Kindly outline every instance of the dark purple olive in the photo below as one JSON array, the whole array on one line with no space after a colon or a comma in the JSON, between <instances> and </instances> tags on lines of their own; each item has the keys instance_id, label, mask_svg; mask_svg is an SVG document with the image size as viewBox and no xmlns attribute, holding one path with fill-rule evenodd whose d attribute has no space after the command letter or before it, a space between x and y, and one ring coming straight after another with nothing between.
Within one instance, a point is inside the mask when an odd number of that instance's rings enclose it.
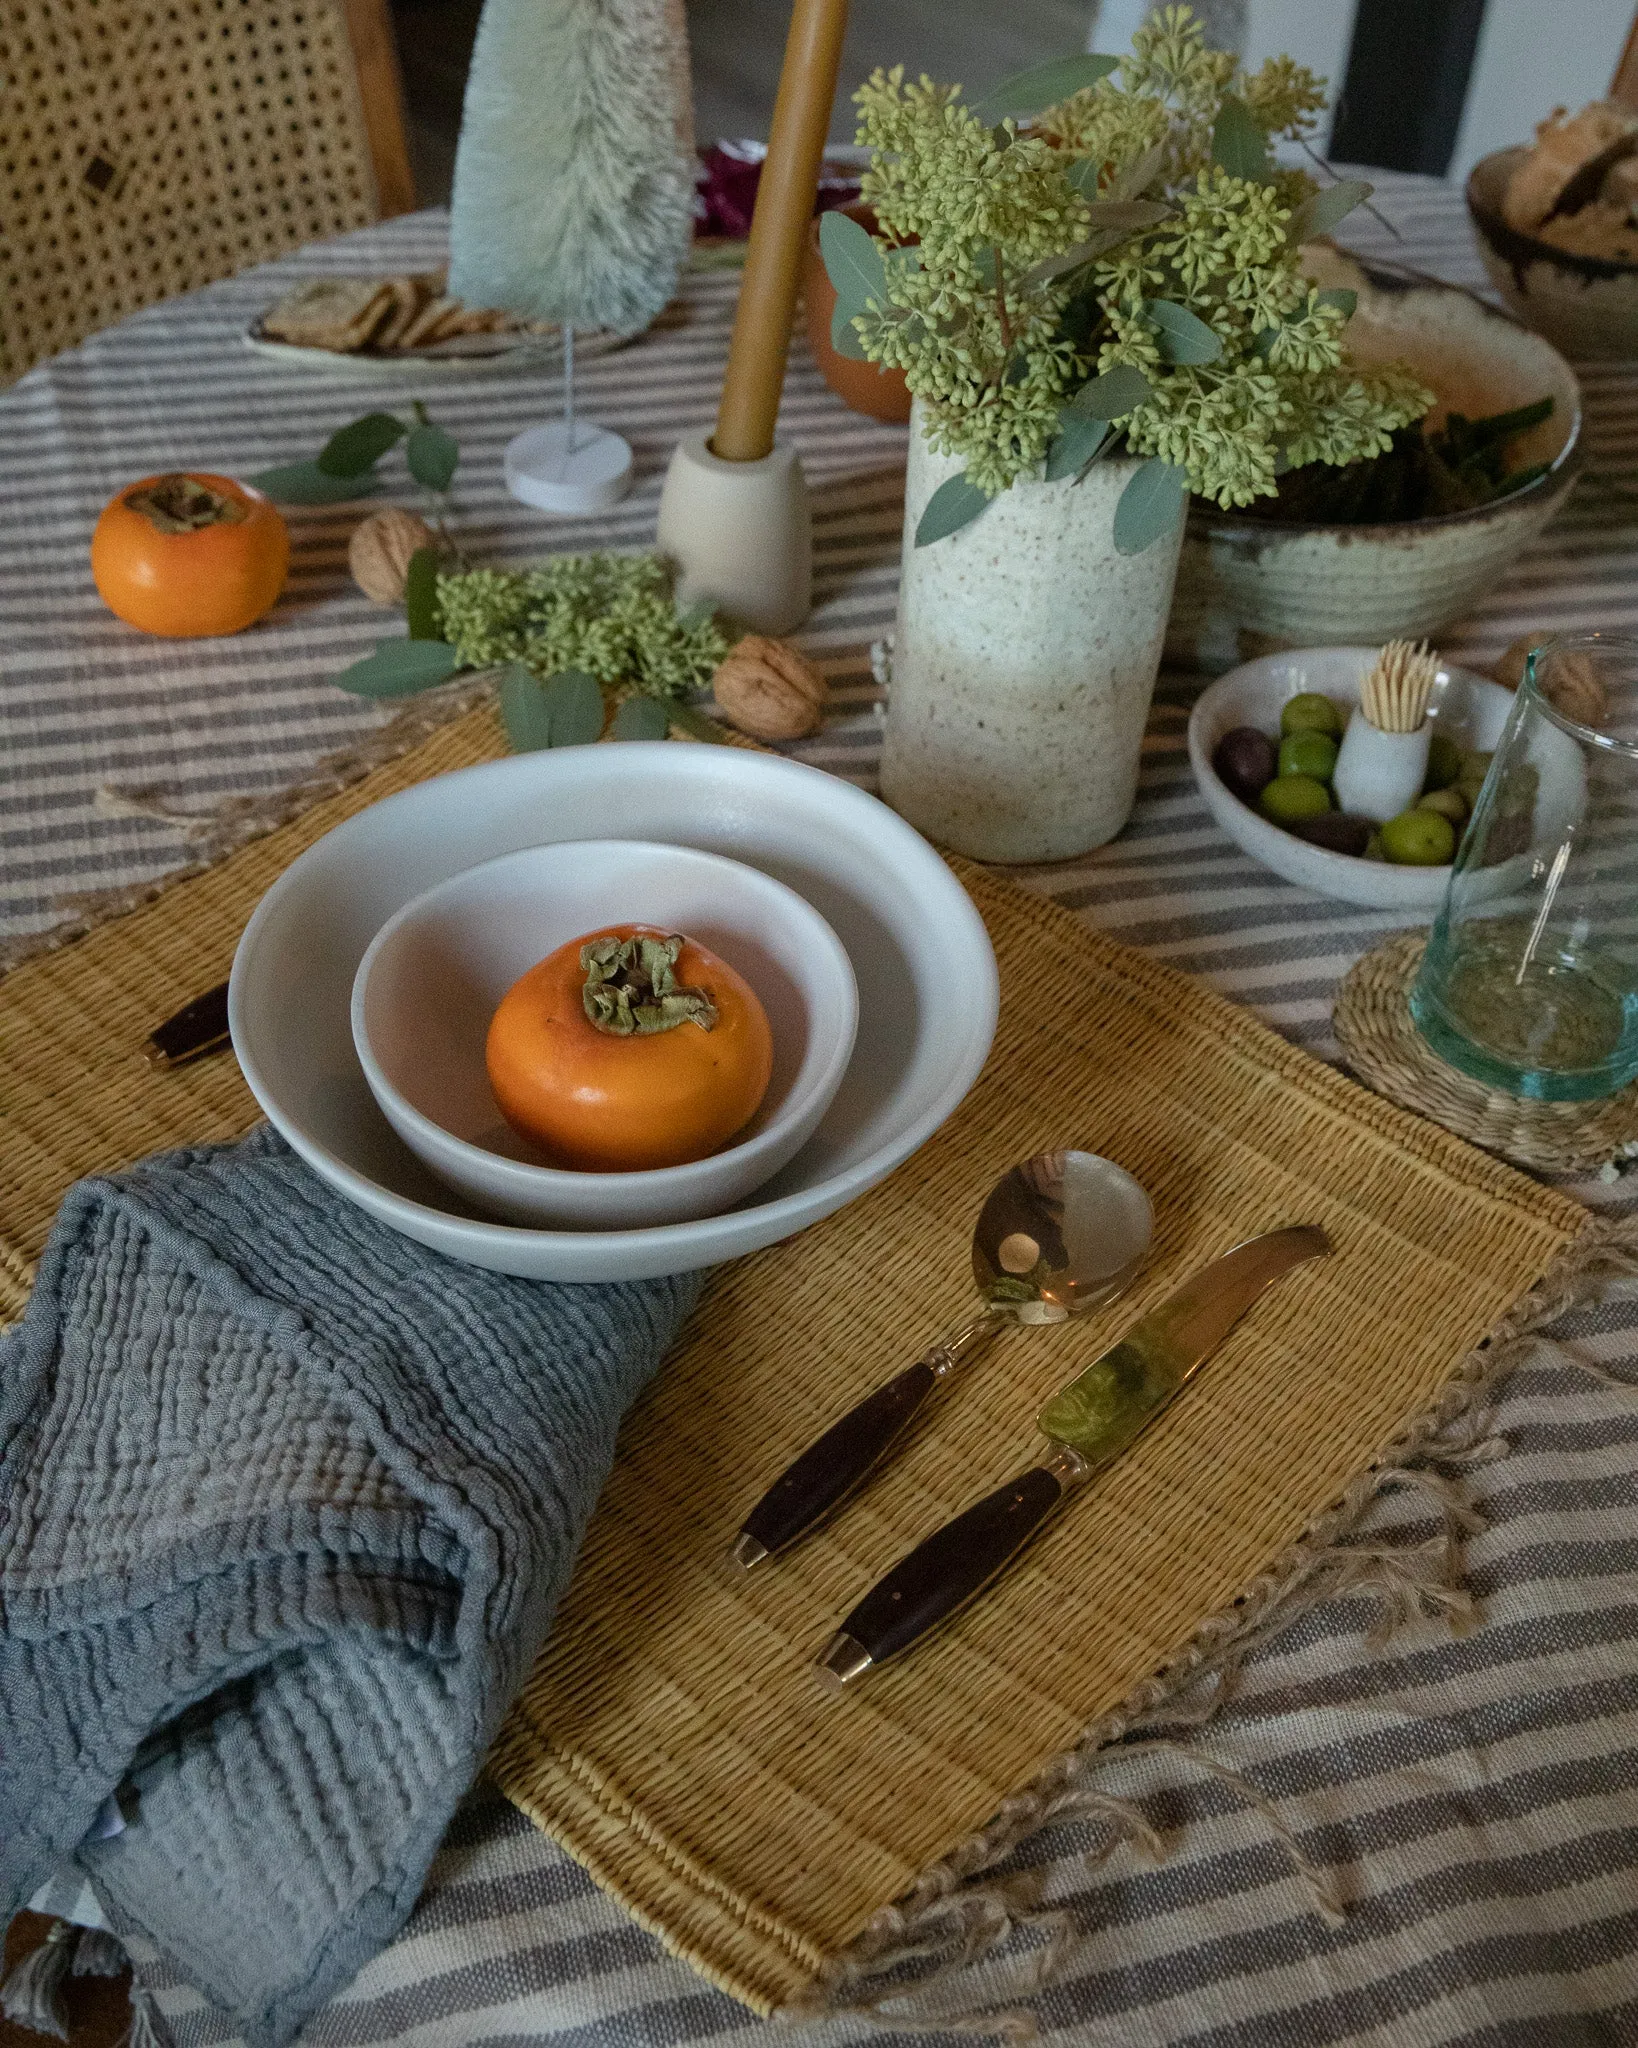
<instances>
[{"instance_id":1,"label":"dark purple olive","mask_svg":"<svg viewBox=\"0 0 1638 2048\"><path fill-rule=\"evenodd\" d=\"M1287 828L1306 841L1337 853L1353 857L1363 856L1372 829L1371 820L1360 816L1338 812L1331 812L1295 821Z\"/></svg>"},{"instance_id":2,"label":"dark purple olive","mask_svg":"<svg viewBox=\"0 0 1638 2048\"><path fill-rule=\"evenodd\" d=\"M1261 792L1277 774L1278 760L1275 743L1257 728L1242 727L1231 730L1220 740L1212 756L1212 768L1232 794L1248 805L1254 804Z\"/></svg>"}]
</instances>

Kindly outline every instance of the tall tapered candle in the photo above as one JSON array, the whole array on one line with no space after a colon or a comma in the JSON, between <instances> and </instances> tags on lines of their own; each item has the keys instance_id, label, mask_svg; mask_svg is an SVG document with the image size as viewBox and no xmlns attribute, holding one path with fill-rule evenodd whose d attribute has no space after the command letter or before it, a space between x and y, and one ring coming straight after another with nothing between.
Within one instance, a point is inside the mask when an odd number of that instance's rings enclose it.
<instances>
[{"instance_id":1,"label":"tall tapered candle","mask_svg":"<svg viewBox=\"0 0 1638 2048\"><path fill-rule=\"evenodd\" d=\"M759 461L771 452L799 281L803 247L813 209L847 21L847 0L795 0L765 162L761 175L712 452L725 461Z\"/></svg>"}]
</instances>

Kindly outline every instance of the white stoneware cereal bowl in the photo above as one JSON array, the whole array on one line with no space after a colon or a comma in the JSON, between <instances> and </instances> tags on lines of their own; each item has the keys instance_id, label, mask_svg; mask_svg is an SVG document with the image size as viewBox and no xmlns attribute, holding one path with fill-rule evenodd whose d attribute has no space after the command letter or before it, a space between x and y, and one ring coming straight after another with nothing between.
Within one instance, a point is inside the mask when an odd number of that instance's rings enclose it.
<instances>
[{"instance_id":1,"label":"white stoneware cereal bowl","mask_svg":"<svg viewBox=\"0 0 1638 2048\"><path fill-rule=\"evenodd\" d=\"M696 849L633 841L589 841L525 849L465 871L414 899L387 922L366 951L353 983L352 1038L367 1082L386 1119L419 1160L474 1207L510 1222L575 1230L633 1228L686 1221L720 1213L769 1180L811 1135L839 1087L852 1052L858 1020L857 988L849 958L830 926L796 892L752 867ZM563 1170L507 1125L496 1106L485 1068L485 1037L499 999L528 968L573 939L619 924L649 924L689 936L741 973L763 1005L773 1038L773 1072L761 1107L737 1140L707 1158L660 1170L603 1173Z\"/></svg>"},{"instance_id":2,"label":"white stoneware cereal bowl","mask_svg":"<svg viewBox=\"0 0 1638 2048\"><path fill-rule=\"evenodd\" d=\"M1330 697L1341 707L1358 705L1361 686L1380 649L1373 647L1323 647L1263 656L1221 675L1199 696L1189 720L1188 743L1193 774L1215 820L1243 851L1286 880L1327 896L1370 907L1414 912L1431 920L1443 899L1451 868L1396 866L1341 854L1309 843L1282 829L1242 802L1222 782L1211 765L1219 740L1236 727L1252 726L1276 737L1283 705L1291 697L1310 690ZM1428 713L1436 728L1465 748L1494 751L1514 701L1511 692L1468 671L1442 664Z\"/></svg>"},{"instance_id":3,"label":"white stoneware cereal bowl","mask_svg":"<svg viewBox=\"0 0 1638 2048\"><path fill-rule=\"evenodd\" d=\"M235 959L228 1006L234 1045L247 1081L269 1119L316 1172L381 1221L458 1260L528 1277L574 1281L638 1278L708 1266L773 1243L845 1205L912 1154L954 1110L982 1069L995 1028L998 988L993 951L974 905L940 856L886 806L840 779L790 761L728 746L658 742L569 747L532 753L442 776L385 799L334 828L280 875L250 920ZM482 1217L435 1178L394 1133L371 1096L351 1041L350 994L358 966L377 931L413 897L478 863L530 846L607 836L612 820L657 842L696 847L740 861L794 888L833 928L852 962L860 1001L856 1050L833 1101L800 1151L745 1204L701 1221L602 1232L541 1230Z\"/></svg>"}]
</instances>

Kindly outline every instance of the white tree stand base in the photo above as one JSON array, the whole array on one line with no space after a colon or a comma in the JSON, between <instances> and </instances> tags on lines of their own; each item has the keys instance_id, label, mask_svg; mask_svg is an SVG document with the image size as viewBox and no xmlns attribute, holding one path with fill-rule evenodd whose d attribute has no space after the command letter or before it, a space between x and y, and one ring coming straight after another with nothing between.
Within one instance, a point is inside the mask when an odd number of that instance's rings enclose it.
<instances>
[{"instance_id":1,"label":"white tree stand base","mask_svg":"<svg viewBox=\"0 0 1638 2048\"><path fill-rule=\"evenodd\" d=\"M702 599L753 630L773 634L786 633L807 618L812 605L812 523L808 489L794 450L781 444L759 461L726 462L710 452L703 428L680 441L668 470L658 515L657 548L677 565L677 597L686 604Z\"/></svg>"},{"instance_id":2,"label":"white tree stand base","mask_svg":"<svg viewBox=\"0 0 1638 2048\"><path fill-rule=\"evenodd\" d=\"M599 512L619 502L630 490L633 473L632 450L622 436L600 426L557 421L522 432L508 444L503 460L508 491L520 501L544 512L569 516Z\"/></svg>"}]
</instances>

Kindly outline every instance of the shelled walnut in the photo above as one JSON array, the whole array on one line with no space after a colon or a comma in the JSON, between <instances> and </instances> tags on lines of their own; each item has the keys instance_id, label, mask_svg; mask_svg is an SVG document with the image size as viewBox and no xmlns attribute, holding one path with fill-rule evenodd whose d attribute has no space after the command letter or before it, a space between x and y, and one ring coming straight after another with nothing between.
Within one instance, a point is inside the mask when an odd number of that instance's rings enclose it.
<instances>
[{"instance_id":1,"label":"shelled walnut","mask_svg":"<svg viewBox=\"0 0 1638 2048\"><path fill-rule=\"evenodd\" d=\"M349 564L355 583L374 603L386 605L402 603L409 562L418 549L434 545L434 535L426 522L414 514L398 508L388 508L368 516L353 532L349 545Z\"/></svg>"},{"instance_id":2,"label":"shelled walnut","mask_svg":"<svg viewBox=\"0 0 1638 2048\"><path fill-rule=\"evenodd\" d=\"M827 692L826 681L812 663L787 642L759 635L748 635L741 639L718 667L712 679L715 702L732 725L753 737L769 741L784 741L808 735L820 729Z\"/></svg>"}]
</instances>

